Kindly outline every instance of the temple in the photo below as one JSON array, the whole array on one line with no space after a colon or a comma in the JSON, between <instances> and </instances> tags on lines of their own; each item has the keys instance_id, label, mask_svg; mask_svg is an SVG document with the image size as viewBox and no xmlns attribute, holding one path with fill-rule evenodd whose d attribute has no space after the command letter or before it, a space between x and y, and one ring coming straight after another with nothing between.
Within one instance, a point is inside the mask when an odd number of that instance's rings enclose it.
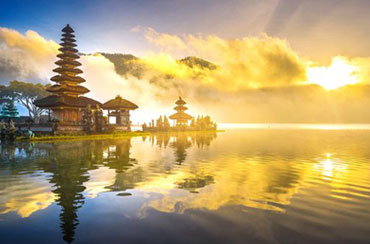
<instances>
[{"instance_id":1,"label":"temple","mask_svg":"<svg viewBox=\"0 0 370 244\"><path fill-rule=\"evenodd\" d=\"M197 116L196 119L192 116L184 112L188 109L185 105L187 103L180 97L176 102L176 106L174 107L175 113L169 116L170 119L174 120L173 126L171 126L168 120L166 115L160 115L157 120L152 120L148 125L145 123L142 125L143 131L153 132L162 131L217 131L217 124L211 120L210 116ZM188 122L191 121L191 123Z\"/></svg>"},{"instance_id":2,"label":"temple","mask_svg":"<svg viewBox=\"0 0 370 244\"><path fill-rule=\"evenodd\" d=\"M188 109L186 106L184 106L186 103L180 96L176 103L177 106L173 109L177 111L176 113L168 117L171 119L175 121L176 128L177 127L187 127L188 125L188 121L192 119L193 117L190 115L184 112L184 111Z\"/></svg>"},{"instance_id":3,"label":"temple","mask_svg":"<svg viewBox=\"0 0 370 244\"><path fill-rule=\"evenodd\" d=\"M110 100L103 104L102 108L106 110L108 110L108 120L109 126L114 128L115 130L122 131L126 131L131 129L130 126L130 116L129 111L137 109L138 107L137 105L125 99L118 95L115 99ZM115 118L115 123L111 123L110 117L111 118Z\"/></svg>"},{"instance_id":4,"label":"temple","mask_svg":"<svg viewBox=\"0 0 370 244\"><path fill-rule=\"evenodd\" d=\"M59 51L62 52L56 56L60 59L54 63L60 66L52 71L59 73L50 79L56 83L46 90L54 94L36 101L33 103L39 107L51 110L54 119L65 124L78 124L82 119L83 114L82 110L88 105L92 107L96 107L96 105L101 105L99 102L81 95L89 92L89 90L79 84L86 81L78 75L83 71L76 67L81 66L81 62L76 61L79 57L74 38L74 30L68 25L62 29L63 34L62 35Z\"/></svg>"},{"instance_id":5,"label":"temple","mask_svg":"<svg viewBox=\"0 0 370 244\"><path fill-rule=\"evenodd\" d=\"M47 89L52 95L35 101L34 104L39 107L49 110L49 122L54 125L48 131L60 133L81 132L85 131L90 132L103 132L109 130L109 119L104 118L101 108L108 110L108 117L116 117L116 125L110 128L114 130L129 131L130 129L129 111L138 108L138 106L118 96L114 99L109 101L103 105L99 102L84 96L82 96L90 91L80 84L86 81L78 75L84 72L78 68L82 64L76 60L79 58L74 32L74 30L68 25L62 29L62 36L59 51L61 52L56 56L60 59L54 63L59 66L53 70L57 75L53 76L50 80L56 83ZM35 131L41 128L34 128Z\"/></svg>"}]
</instances>

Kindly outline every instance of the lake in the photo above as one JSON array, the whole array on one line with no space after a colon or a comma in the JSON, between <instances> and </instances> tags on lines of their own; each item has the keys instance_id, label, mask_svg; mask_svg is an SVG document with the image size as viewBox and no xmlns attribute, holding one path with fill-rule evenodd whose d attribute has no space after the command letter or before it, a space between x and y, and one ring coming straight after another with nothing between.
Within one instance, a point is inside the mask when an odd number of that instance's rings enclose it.
<instances>
[{"instance_id":1,"label":"lake","mask_svg":"<svg viewBox=\"0 0 370 244\"><path fill-rule=\"evenodd\" d=\"M370 243L370 130L365 128L353 130L346 128L320 128L276 128L267 125L260 128L230 128L223 132L160 134L152 136L110 140L46 142L28 143L18 142L13 145L0 145L0 243L114 243L321 243Z\"/></svg>"}]
</instances>

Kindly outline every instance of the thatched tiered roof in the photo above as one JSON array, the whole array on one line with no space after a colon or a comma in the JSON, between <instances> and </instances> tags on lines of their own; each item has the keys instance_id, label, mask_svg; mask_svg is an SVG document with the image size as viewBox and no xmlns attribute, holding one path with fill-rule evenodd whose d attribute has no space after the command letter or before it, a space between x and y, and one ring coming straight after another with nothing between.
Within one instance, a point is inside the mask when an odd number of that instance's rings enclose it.
<instances>
[{"instance_id":1,"label":"thatched tiered roof","mask_svg":"<svg viewBox=\"0 0 370 244\"><path fill-rule=\"evenodd\" d=\"M178 112L168 117L171 119L176 120L191 120L193 117L190 115L186 113L182 112Z\"/></svg>"},{"instance_id":2,"label":"thatched tiered roof","mask_svg":"<svg viewBox=\"0 0 370 244\"><path fill-rule=\"evenodd\" d=\"M96 107L96 105L102 106L103 105L99 102L94 100L83 96L76 97L68 96L63 96L54 95L35 101L35 105L39 107L46 108L61 107L65 106L69 107L86 108L88 104L92 106L92 107Z\"/></svg>"},{"instance_id":3,"label":"thatched tiered roof","mask_svg":"<svg viewBox=\"0 0 370 244\"><path fill-rule=\"evenodd\" d=\"M171 119L181 121L185 121L189 120L193 118L192 116L184 112L184 111L188 109L186 106L183 106L187 103L180 97L179 98L175 103L177 106L173 109L177 111L176 113L168 117Z\"/></svg>"},{"instance_id":4,"label":"thatched tiered roof","mask_svg":"<svg viewBox=\"0 0 370 244\"><path fill-rule=\"evenodd\" d=\"M102 108L108 110L118 110L122 109L133 110L138 108L139 107L135 104L125 99L118 95L116 98L108 101L102 105Z\"/></svg>"},{"instance_id":5,"label":"thatched tiered roof","mask_svg":"<svg viewBox=\"0 0 370 244\"><path fill-rule=\"evenodd\" d=\"M76 96L89 92L87 88L80 86L77 89L78 84L86 81L83 78L76 75L83 73L81 69L76 68L82 64L75 60L79 58L78 51L76 48L74 30L68 25L62 29L62 39L61 48L57 49L62 52L56 56L61 59L55 62L59 67L54 69L53 71L59 74L51 78L52 81L59 83L59 85L55 85L49 88L48 91L53 93L65 95Z\"/></svg>"},{"instance_id":6,"label":"thatched tiered roof","mask_svg":"<svg viewBox=\"0 0 370 244\"><path fill-rule=\"evenodd\" d=\"M48 91L54 94L45 98L39 99L34 102L35 105L43 108L68 107L73 107L84 108L88 105L95 106L98 104L101 105L101 103L90 98L79 96L89 92L89 90L78 84L85 82L83 78L77 75L83 73L81 69L76 68L82 64L75 60L79 58L79 57L75 42L74 30L68 25L62 29L62 39L61 48L59 48L60 54L56 55L61 59L55 62L59 67L55 68L53 71L59 74L51 78L51 80L57 83L47 88Z\"/></svg>"}]
</instances>

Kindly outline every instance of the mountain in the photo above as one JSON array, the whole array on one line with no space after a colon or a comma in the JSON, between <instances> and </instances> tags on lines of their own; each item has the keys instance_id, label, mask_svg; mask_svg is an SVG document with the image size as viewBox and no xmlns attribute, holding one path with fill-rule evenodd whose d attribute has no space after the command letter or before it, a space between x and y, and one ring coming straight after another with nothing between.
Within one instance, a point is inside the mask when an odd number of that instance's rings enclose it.
<instances>
[{"instance_id":1,"label":"mountain","mask_svg":"<svg viewBox=\"0 0 370 244\"><path fill-rule=\"evenodd\" d=\"M113 63L116 71L117 73L126 77L130 74L133 76L138 78L138 79L142 78L142 76L146 69L145 65L138 62L140 59L137 57L133 55L129 54L125 54L113 53L115 54L107 53L99 53L102 55Z\"/></svg>"},{"instance_id":2,"label":"mountain","mask_svg":"<svg viewBox=\"0 0 370 244\"><path fill-rule=\"evenodd\" d=\"M103 56L109 60L114 64L115 69L117 73L127 78L128 75L131 75L139 79L141 79L146 72L150 71L148 67L146 66L144 62L140 62L140 58L130 54L110 53L99 53ZM190 56L185 58L177 60L178 63L186 65L190 68L199 67L202 69L214 70L218 66L206 60L194 56Z\"/></svg>"},{"instance_id":3,"label":"mountain","mask_svg":"<svg viewBox=\"0 0 370 244\"><path fill-rule=\"evenodd\" d=\"M210 70L213 70L217 68L217 65L214 64L206 60L194 56L191 56L184 58L180 60L177 60L178 62L186 65L192 68L196 66L203 67L201 68L206 68Z\"/></svg>"}]
</instances>

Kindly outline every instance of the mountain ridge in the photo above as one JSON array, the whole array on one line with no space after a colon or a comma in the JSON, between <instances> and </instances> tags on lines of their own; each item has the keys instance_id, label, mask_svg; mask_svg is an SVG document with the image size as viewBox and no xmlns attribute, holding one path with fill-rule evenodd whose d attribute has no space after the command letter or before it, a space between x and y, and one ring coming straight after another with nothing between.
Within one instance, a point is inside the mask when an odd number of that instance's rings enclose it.
<instances>
[{"instance_id":1,"label":"mountain ridge","mask_svg":"<svg viewBox=\"0 0 370 244\"><path fill-rule=\"evenodd\" d=\"M127 77L129 74L139 79L143 78L144 73L149 69L146 67L145 63L137 62L142 59L138 57L131 54L116 53L112 53L98 52L97 54L103 55L107 59L114 64L115 70L118 74ZM198 67L202 69L214 70L218 68L217 65L204 59L194 56L188 56L181 59L177 59L176 62L183 64L189 67L189 68L193 68Z\"/></svg>"}]
</instances>

